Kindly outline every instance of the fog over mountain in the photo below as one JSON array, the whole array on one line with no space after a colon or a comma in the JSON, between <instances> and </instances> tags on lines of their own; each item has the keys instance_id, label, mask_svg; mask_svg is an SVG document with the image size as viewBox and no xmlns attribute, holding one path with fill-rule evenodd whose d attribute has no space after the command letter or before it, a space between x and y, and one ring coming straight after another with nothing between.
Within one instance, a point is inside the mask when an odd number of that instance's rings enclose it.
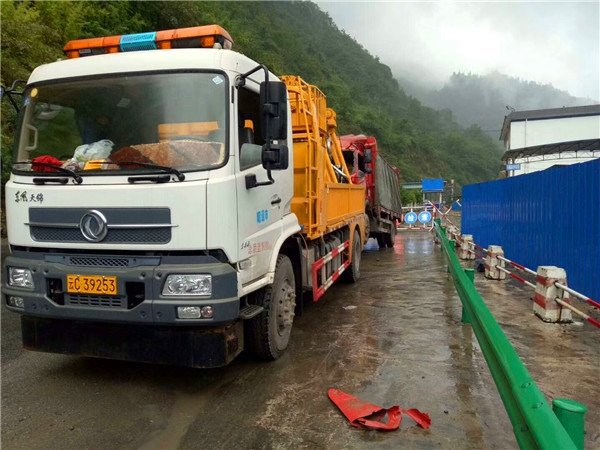
<instances>
[{"instance_id":1,"label":"fog over mountain","mask_svg":"<svg viewBox=\"0 0 600 450\"><path fill-rule=\"evenodd\" d=\"M339 28L351 36L390 69L404 91L424 104L437 109L450 111L457 122L466 127L476 124L497 142L504 117L513 109L517 111L597 104L600 97L600 1L579 1L565 2L543 1L530 2L522 1L437 1L419 2L397 1L352 1L332 2L316 1L322 10L328 13Z\"/></svg>"},{"instance_id":2,"label":"fog over mountain","mask_svg":"<svg viewBox=\"0 0 600 450\"><path fill-rule=\"evenodd\" d=\"M496 71L484 76L468 73L453 73L441 89L432 89L430 85L399 77L400 83L409 95L413 96L426 105L441 110L450 110L459 124L466 127L476 124L494 139L499 139L501 126L505 115L509 114L513 110L530 110L588 105L598 103L592 99L572 96L568 92L559 90L548 84L542 84L508 76Z\"/></svg>"},{"instance_id":3,"label":"fog over mountain","mask_svg":"<svg viewBox=\"0 0 600 450\"><path fill-rule=\"evenodd\" d=\"M426 88L440 90L453 73L470 73L486 76L495 71L512 77L552 86L577 97L590 98L596 104L600 98L600 1L418 1L335 1L320 0L316 2L322 10L328 13L339 28L347 33L390 68L399 79L414 80L427 84ZM523 108L519 105L512 105L518 110Z\"/></svg>"}]
</instances>

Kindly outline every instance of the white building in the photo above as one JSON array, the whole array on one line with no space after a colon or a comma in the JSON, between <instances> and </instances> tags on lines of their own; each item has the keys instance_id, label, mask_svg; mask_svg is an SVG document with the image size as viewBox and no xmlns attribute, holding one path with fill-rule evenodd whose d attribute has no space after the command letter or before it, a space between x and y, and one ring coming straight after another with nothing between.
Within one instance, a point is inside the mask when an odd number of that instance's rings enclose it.
<instances>
[{"instance_id":1,"label":"white building","mask_svg":"<svg viewBox=\"0 0 600 450\"><path fill-rule=\"evenodd\" d=\"M524 111L513 111L504 118L500 140L504 141L505 152L502 158L504 163L507 177L543 170L556 165L565 165L584 162L600 157L600 104L586 106Z\"/></svg>"}]
</instances>

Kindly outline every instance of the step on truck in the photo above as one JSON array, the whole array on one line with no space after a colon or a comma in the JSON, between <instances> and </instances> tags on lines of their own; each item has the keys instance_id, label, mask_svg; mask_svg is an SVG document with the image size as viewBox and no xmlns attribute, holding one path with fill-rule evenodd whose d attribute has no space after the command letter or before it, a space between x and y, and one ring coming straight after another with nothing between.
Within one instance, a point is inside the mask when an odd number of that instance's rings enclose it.
<instances>
[{"instance_id":1,"label":"step on truck","mask_svg":"<svg viewBox=\"0 0 600 450\"><path fill-rule=\"evenodd\" d=\"M393 247L398 223L402 222L401 183L398 169L387 162L379 152L376 139L372 136L358 135L343 135L340 139L345 162L351 173L351 182L365 185L365 209L369 219L369 225L367 235L376 239L380 248Z\"/></svg>"},{"instance_id":2,"label":"step on truck","mask_svg":"<svg viewBox=\"0 0 600 450\"><path fill-rule=\"evenodd\" d=\"M288 346L294 318L305 296L317 301L339 277L353 283L360 277L360 259L367 231L363 186L351 183L336 133L336 113L327 107L325 94L296 76L276 77L266 67L232 50L233 39L221 26L213 25L138 34L75 40L63 47L68 59L35 68L23 90L10 177L5 189L9 252L3 267L2 298L7 308L21 315L23 346L29 350L196 367L225 366L245 348L264 361L278 359ZM14 102L16 92L3 90Z\"/></svg>"}]
</instances>

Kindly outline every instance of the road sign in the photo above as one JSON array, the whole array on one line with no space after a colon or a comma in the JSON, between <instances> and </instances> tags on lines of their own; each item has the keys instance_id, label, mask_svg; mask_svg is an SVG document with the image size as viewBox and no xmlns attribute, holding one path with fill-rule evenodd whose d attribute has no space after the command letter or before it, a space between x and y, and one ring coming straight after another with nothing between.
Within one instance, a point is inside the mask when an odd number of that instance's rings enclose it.
<instances>
[{"instance_id":1,"label":"road sign","mask_svg":"<svg viewBox=\"0 0 600 450\"><path fill-rule=\"evenodd\" d=\"M512 170L519 170L521 169L521 165L520 163L517 163L513 164L506 164L506 167L505 167L507 171Z\"/></svg>"},{"instance_id":2,"label":"road sign","mask_svg":"<svg viewBox=\"0 0 600 450\"><path fill-rule=\"evenodd\" d=\"M404 220L407 224L411 225L417 222L417 215L416 213L412 211L404 215Z\"/></svg>"},{"instance_id":3,"label":"road sign","mask_svg":"<svg viewBox=\"0 0 600 450\"><path fill-rule=\"evenodd\" d=\"M423 193L434 192L443 192L444 190L444 180L442 179L423 179L422 182L422 191Z\"/></svg>"},{"instance_id":4,"label":"road sign","mask_svg":"<svg viewBox=\"0 0 600 450\"><path fill-rule=\"evenodd\" d=\"M431 221L432 217L432 214L428 211L423 211L418 214L418 219L421 223L425 224Z\"/></svg>"}]
</instances>

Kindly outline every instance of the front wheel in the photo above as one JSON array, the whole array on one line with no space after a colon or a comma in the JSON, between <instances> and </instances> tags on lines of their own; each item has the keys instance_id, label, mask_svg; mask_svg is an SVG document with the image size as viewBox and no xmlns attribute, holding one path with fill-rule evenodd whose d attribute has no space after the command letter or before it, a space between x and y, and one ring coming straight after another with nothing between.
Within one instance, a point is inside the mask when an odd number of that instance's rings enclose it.
<instances>
[{"instance_id":1,"label":"front wheel","mask_svg":"<svg viewBox=\"0 0 600 450\"><path fill-rule=\"evenodd\" d=\"M256 304L264 307L264 311L246 322L246 344L249 350L257 357L264 360L275 360L279 358L288 346L294 317L295 303L295 278L291 262L287 256L279 255L276 265L274 281L272 285L267 286L256 293Z\"/></svg>"}]
</instances>

